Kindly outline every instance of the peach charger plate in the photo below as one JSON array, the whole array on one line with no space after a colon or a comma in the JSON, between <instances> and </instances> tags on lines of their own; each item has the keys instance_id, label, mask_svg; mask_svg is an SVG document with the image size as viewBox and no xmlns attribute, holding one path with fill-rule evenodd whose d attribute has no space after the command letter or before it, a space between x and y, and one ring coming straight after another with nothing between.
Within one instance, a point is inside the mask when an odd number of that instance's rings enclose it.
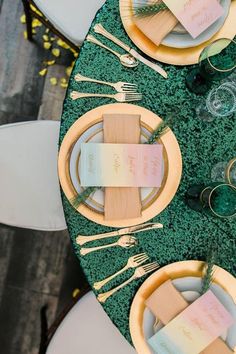
<instances>
[{"instance_id":1,"label":"peach charger plate","mask_svg":"<svg viewBox=\"0 0 236 354\"><path fill-rule=\"evenodd\" d=\"M167 155L167 173L164 177L163 184L155 199L152 204L142 211L141 217L132 219L118 220L105 220L104 215L94 210L85 204L80 204L77 211L87 218L99 224L112 227L125 227L143 223L153 218L166 208L175 195L181 179L182 171L182 158L180 148L173 132L170 130L160 138ZM74 145L80 136L90 127L95 123L101 121L103 114L113 113L140 114L142 123L154 130L162 120L154 113L142 107L129 104L123 104L117 103L100 106L88 112L78 119L70 128L64 138L60 148L58 160L58 172L61 186L68 200L74 199L76 192L71 180L69 168L70 155Z\"/></svg>"},{"instance_id":2,"label":"peach charger plate","mask_svg":"<svg viewBox=\"0 0 236 354\"><path fill-rule=\"evenodd\" d=\"M174 279L186 277L201 277L205 262L199 261L183 261L170 264L158 270L149 277L141 286L136 293L131 306L129 323L130 327L130 331L133 343L138 354L151 354L151 352L143 334L143 316L145 308L145 301L152 293L155 290L168 279ZM220 286L230 295L236 305L236 278L221 267L215 266L213 281L216 284ZM236 348L234 348L234 353L236 354Z\"/></svg>"},{"instance_id":3,"label":"peach charger plate","mask_svg":"<svg viewBox=\"0 0 236 354\"><path fill-rule=\"evenodd\" d=\"M198 63L199 56L202 50L209 44L217 39L222 38L226 38L233 39L236 34L236 1L232 0L228 16L224 24L220 30L209 40L195 47L187 48L176 48L168 47L163 45L157 46L141 32L138 28L134 23L132 19L132 0L120 0L120 14L122 21L124 27L128 35L135 45L143 52L154 59L164 63L175 65L190 65Z\"/></svg>"}]
</instances>

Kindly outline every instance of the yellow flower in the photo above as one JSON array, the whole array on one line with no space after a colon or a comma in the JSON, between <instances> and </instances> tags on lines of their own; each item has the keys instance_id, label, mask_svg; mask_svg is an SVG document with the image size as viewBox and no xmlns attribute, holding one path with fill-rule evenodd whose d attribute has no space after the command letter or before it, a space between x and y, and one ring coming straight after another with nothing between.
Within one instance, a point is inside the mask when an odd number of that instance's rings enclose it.
<instances>
[{"instance_id":1,"label":"yellow flower","mask_svg":"<svg viewBox=\"0 0 236 354\"><path fill-rule=\"evenodd\" d=\"M49 39L48 35L43 35L43 37L42 37L44 41L48 42L49 40Z\"/></svg>"},{"instance_id":2,"label":"yellow flower","mask_svg":"<svg viewBox=\"0 0 236 354\"><path fill-rule=\"evenodd\" d=\"M49 33L49 29L48 27L45 31L46 35L47 34Z\"/></svg>"},{"instance_id":3,"label":"yellow flower","mask_svg":"<svg viewBox=\"0 0 236 354\"><path fill-rule=\"evenodd\" d=\"M74 55L75 59L76 58L78 57L78 53L75 52Z\"/></svg>"},{"instance_id":4,"label":"yellow flower","mask_svg":"<svg viewBox=\"0 0 236 354\"><path fill-rule=\"evenodd\" d=\"M46 50L47 48L47 50L51 48L51 43L49 42L44 42L44 44L43 45Z\"/></svg>"},{"instance_id":5,"label":"yellow flower","mask_svg":"<svg viewBox=\"0 0 236 354\"><path fill-rule=\"evenodd\" d=\"M50 79L51 86L52 85L54 86L57 85L57 81L58 83L57 78L53 77L51 78Z\"/></svg>"},{"instance_id":6,"label":"yellow flower","mask_svg":"<svg viewBox=\"0 0 236 354\"><path fill-rule=\"evenodd\" d=\"M71 47L69 45L62 40L60 39L58 39L57 42L57 44L65 49L69 49Z\"/></svg>"},{"instance_id":7,"label":"yellow flower","mask_svg":"<svg viewBox=\"0 0 236 354\"><path fill-rule=\"evenodd\" d=\"M61 84L62 82L63 84L67 83L67 79L65 78L61 78L60 82L61 80Z\"/></svg>"},{"instance_id":8,"label":"yellow flower","mask_svg":"<svg viewBox=\"0 0 236 354\"><path fill-rule=\"evenodd\" d=\"M67 78L61 78L60 82L60 86L63 88L67 88L68 84L67 80L65 79Z\"/></svg>"},{"instance_id":9,"label":"yellow flower","mask_svg":"<svg viewBox=\"0 0 236 354\"><path fill-rule=\"evenodd\" d=\"M27 39L28 38L27 31L24 31L23 34L25 39Z\"/></svg>"},{"instance_id":10,"label":"yellow flower","mask_svg":"<svg viewBox=\"0 0 236 354\"><path fill-rule=\"evenodd\" d=\"M20 18L21 23L25 24L26 22L26 17L24 13Z\"/></svg>"},{"instance_id":11,"label":"yellow flower","mask_svg":"<svg viewBox=\"0 0 236 354\"><path fill-rule=\"evenodd\" d=\"M70 76L73 68L71 67L73 66L70 66L66 68L66 72L67 76Z\"/></svg>"},{"instance_id":12,"label":"yellow flower","mask_svg":"<svg viewBox=\"0 0 236 354\"><path fill-rule=\"evenodd\" d=\"M47 72L47 68L43 68L45 69L42 69L39 73L40 76L45 76Z\"/></svg>"},{"instance_id":13,"label":"yellow flower","mask_svg":"<svg viewBox=\"0 0 236 354\"><path fill-rule=\"evenodd\" d=\"M61 56L60 55L60 50L58 48L54 48L53 50L52 48L52 54L57 57Z\"/></svg>"},{"instance_id":14,"label":"yellow flower","mask_svg":"<svg viewBox=\"0 0 236 354\"><path fill-rule=\"evenodd\" d=\"M53 41L57 38L54 37L50 37L50 41Z\"/></svg>"},{"instance_id":15,"label":"yellow flower","mask_svg":"<svg viewBox=\"0 0 236 354\"><path fill-rule=\"evenodd\" d=\"M42 23L37 19L33 19L32 24L32 28L38 27L42 26Z\"/></svg>"},{"instance_id":16,"label":"yellow flower","mask_svg":"<svg viewBox=\"0 0 236 354\"><path fill-rule=\"evenodd\" d=\"M48 66L53 65L55 64L55 60L50 60L52 61L47 61L45 62Z\"/></svg>"},{"instance_id":17,"label":"yellow flower","mask_svg":"<svg viewBox=\"0 0 236 354\"><path fill-rule=\"evenodd\" d=\"M36 29L32 29L32 34L36 34L36 32L37 34Z\"/></svg>"},{"instance_id":18,"label":"yellow flower","mask_svg":"<svg viewBox=\"0 0 236 354\"><path fill-rule=\"evenodd\" d=\"M76 298L80 292L80 290L76 288L73 292L72 295L73 298Z\"/></svg>"}]
</instances>

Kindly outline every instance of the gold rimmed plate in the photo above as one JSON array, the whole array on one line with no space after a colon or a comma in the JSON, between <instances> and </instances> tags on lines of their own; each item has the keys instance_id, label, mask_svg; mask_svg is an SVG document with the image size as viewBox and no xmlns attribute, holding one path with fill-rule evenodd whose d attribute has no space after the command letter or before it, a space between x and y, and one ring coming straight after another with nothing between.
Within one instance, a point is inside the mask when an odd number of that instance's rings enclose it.
<instances>
[{"instance_id":1,"label":"gold rimmed plate","mask_svg":"<svg viewBox=\"0 0 236 354\"><path fill-rule=\"evenodd\" d=\"M102 119L90 127L87 131L82 134L74 145L71 153L70 162L70 176L73 184L77 192L80 193L84 190L80 183L80 171L82 167L80 164L80 156L81 144L82 142L89 143L103 143L103 123ZM104 189L99 189L91 196L84 202L87 206L95 211L100 213L104 213ZM158 196L159 188L140 188L141 193L142 207L142 211L146 209L150 205L151 205ZM143 122L141 122L141 143L145 143L152 134L152 129ZM168 173L168 161L165 147L163 145L163 154L162 179L162 183L165 184L165 179Z\"/></svg>"},{"instance_id":2,"label":"gold rimmed plate","mask_svg":"<svg viewBox=\"0 0 236 354\"><path fill-rule=\"evenodd\" d=\"M205 263L200 261L184 261L170 264L158 270L154 273L141 285L134 298L131 306L129 323L130 325L130 331L133 343L138 354L153 354L153 353L147 342L147 338L146 334L152 335L151 331L147 329L147 323L145 329L145 321L152 321L149 314L146 312L145 301L157 288L167 280L171 279L174 285L182 294L187 296L189 292L193 293L199 291L198 287L200 286L202 273ZM236 319L236 279L229 273L225 270L215 265L214 272L213 282L211 289L232 315ZM223 335L223 338L236 354L236 325L234 325L228 332Z\"/></svg>"},{"instance_id":3,"label":"gold rimmed plate","mask_svg":"<svg viewBox=\"0 0 236 354\"><path fill-rule=\"evenodd\" d=\"M79 176L80 166L79 162L80 154L80 144L83 142L103 142L103 118L103 114L116 113L123 114L139 114L141 117L141 133L143 143L151 135L153 130L159 125L162 119L152 112L142 107L129 104L121 104L117 103L98 107L88 112L77 120L71 127L64 138L59 152L58 167L59 177L62 188L69 201L78 193L82 190ZM96 191L86 202L80 205L77 209L82 215L99 224L114 227L124 227L134 225L145 222L157 215L170 203L176 192L180 182L182 171L182 159L180 149L177 141L171 129L162 138L160 142L163 146L164 153L163 174L162 184L160 189L142 189L142 214L140 218L122 220L108 221L104 219L103 190Z\"/></svg>"},{"instance_id":4,"label":"gold rimmed plate","mask_svg":"<svg viewBox=\"0 0 236 354\"><path fill-rule=\"evenodd\" d=\"M140 50L152 58L164 63L175 65L190 65L198 63L199 56L202 50L208 45L212 42L220 38L226 38L233 39L236 34L235 17L236 19L236 2L232 0L230 7L228 15L223 25L219 31L215 34L207 41L197 46L189 48L174 48L163 45L156 46L153 42L144 35L141 30L137 27L133 21L132 16L133 18L132 4L133 0L120 0L120 14L122 21L124 27L129 37Z\"/></svg>"}]
</instances>

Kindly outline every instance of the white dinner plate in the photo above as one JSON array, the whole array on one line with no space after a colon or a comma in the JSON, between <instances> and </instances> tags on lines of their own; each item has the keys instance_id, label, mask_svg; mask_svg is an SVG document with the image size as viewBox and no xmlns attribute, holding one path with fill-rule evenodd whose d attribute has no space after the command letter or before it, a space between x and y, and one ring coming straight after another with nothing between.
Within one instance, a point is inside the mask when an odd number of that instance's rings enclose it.
<instances>
[{"instance_id":1,"label":"white dinner plate","mask_svg":"<svg viewBox=\"0 0 236 354\"><path fill-rule=\"evenodd\" d=\"M210 288L215 295L233 317L235 321L234 325L232 325L228 331L222 334L222 338L228 345L233 350L236 345L236 305L231 297L223 288L216 284L212 284ZM201 278L193 277L185 277L183 278L179 278L172 280L173 285L175 286L177 290L181 292L184 298L190 303L196 300L200 296L201 286L202 283ZM160 324L156 327L154 326L155 322L155 317L150 310L146 307L144 311L143 318L143 333L146 340L153 336L162 326ZM152 354L156 354L150 346L149 346Z\"/></svg>"},{"instance_id":2,"label":"white dinner plate","mask_svg":"<svg viewBox=\"0 0 236 354\"><path fill-rule=\"evenodd\" d=\"M181 24L177 24L173 31L171 32L163 39L162 44L169 47L176 48L188 48L197 46L205 42L211 38L214 34L218 32L223 25L228 15L230 7L231 0L220 0L220 3L224 10L223 15L195 39L193 39L189 33L188 34ZM133 5L140 6L148 2L150 0L133 0Z\"/></svg>"}]
</instances>

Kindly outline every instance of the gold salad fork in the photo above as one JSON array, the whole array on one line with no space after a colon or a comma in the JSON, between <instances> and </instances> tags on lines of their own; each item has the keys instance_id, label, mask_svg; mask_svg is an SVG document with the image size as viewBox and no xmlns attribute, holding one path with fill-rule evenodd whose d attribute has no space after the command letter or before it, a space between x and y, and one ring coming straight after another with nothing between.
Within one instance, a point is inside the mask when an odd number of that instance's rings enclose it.
<instances>
[{"instance_id":1,"label":"gold salad fork","mask_svg":"<svg viewBox=\"0 0 236 354\"><path fill-rule=\"evenodd\" d=\"M93 286L96 290L98 290L104 286L106 284L117 276L121 274L127 270L131 268L135 268L139 266L145 262L149 259L148 255L145 253L140 253L129 258L127 263L123 268L112 275L99 282L95 282Z\"/></svg>"},{"instance_id":2,"label":"gold salad fork","mask_svg":"<svg viewBox=\"0 0 236 354\"><path fill-rule=\"evenodd\" d=\"M134 280L142 277L151 272L152 272L160 267L158 263L157 262L153 262L139 267L137 268L136 269L133 275L127 280L118 286L104 293L99 294L97 298L101 303L103 303L112 295L116 292L124 287Z\"/></svg>"},{"instance_id":3,"label":"gold salad fork","mask_svg":"<svg viewBox=\"0 0 236 354\"><path fill-rule=\"evenodd\" d=\"M104 81L99 80L91 78L84 76L79 73L75 75L74 79L78 82L91 82L96 83L113 87L118 93L121 92L125 92L132 93L137 92L137 85L135 84L130 83L126 82L121 82L121 81L116 83Z\"/></svg>"},{"instance_id":4,"label":"gold salad fork","mask_svg":"<svg viewBox=\"0 0 236 354\"><path fill-rule=\"evenodd\" d=\"M94 247L88 248L81 248L80 253L81 255L85 255L92 252L107 248L119 246L125 248L130 248L136 245L137 244L137 240L135 237L131 236L121 236L117 242L116 242L101 246Z\"/></svg>"},{"instance_id":5,"label":"gold salad fork","mask_svg":"<svg viewBox=\"0 0 236 354\"><path fill-rule=\"evenodd\" d=\"M142 99L142 94L140 93L130 93L126 92L113 94L108 94L88 93L83 93L76 91L72 91L70 95L70 96L72 100L76 100L81 98L94 97L101 97L114 99L118 102L125 102L138 101Z\"/></svg>"}]
</instances>

